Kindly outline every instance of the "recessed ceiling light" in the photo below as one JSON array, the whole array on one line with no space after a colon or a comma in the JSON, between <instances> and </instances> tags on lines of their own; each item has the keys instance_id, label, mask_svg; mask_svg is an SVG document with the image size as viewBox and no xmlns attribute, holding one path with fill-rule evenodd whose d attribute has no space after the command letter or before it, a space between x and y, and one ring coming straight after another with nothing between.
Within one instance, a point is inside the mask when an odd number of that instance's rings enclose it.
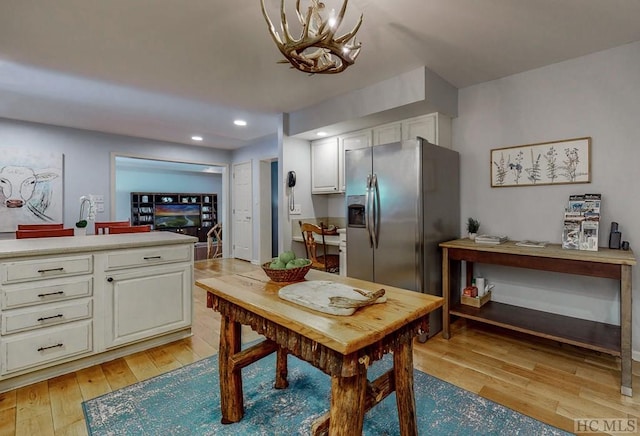
<instances>
[{"instance_id":1,"label":"recessed ceiling light","mask_svg":"<svg viewBox=\"0 0 640 436\"><path fill-rule=\"evenodd\" d=\"M243 120L241 120L237 119L239 120L234 120L234 124L238 126L246 126L247 124L247 122Z\"/></svg>"},{"instance_id":2,"label":"recessed ceiling light","mask_svg":"<svg viewBox=\"0 0 640 436\"><path fill-rule=\"evenodd\" d=\"M318 136L322 137L327 136L327 132L322 131L318 131L320 132L317 132L317 136Z\"/></svg>"},{"instance_id":3,"label":"recessed ceiling light","mask_svg":"<svg viewBox=\"0 0 640 436\"><path fill-rule=\"evenodd\" d=\"M190 138L194 141L203 141L203 137L201 136L195 135Z\"/></svg>"}]
</instances>

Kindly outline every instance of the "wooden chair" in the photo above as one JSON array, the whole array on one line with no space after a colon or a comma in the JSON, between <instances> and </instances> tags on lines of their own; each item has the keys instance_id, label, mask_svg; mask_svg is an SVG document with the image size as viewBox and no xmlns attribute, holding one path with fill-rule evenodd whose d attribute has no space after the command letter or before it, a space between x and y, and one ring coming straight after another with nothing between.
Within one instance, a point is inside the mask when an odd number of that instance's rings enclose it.
<instances>
[{"instance_id":1,"label":"wooden chair","mask_svg":"<svg viewBox=\"0 0 640 436\"><path fill-rule=\"evenodd\" d=\"M62 223L58 224L18 224L17 229L18 230L38 230L59 229L63 229L64 227L65 226Z\"/></svg>"},{"instance_id":2,"label":"wooden chair","mask_svg":"<svg viewBox=\"0 0 640 436\"><path fill-rule=\"evenodd\" d=\"M108 234L117 234L134 233L151 232L151 225L139 225L137 226L116 226L108 228Z\"/></svg>"},{"instance_id":3,"label":"wooden chair","mask_svg":"<svg viewBox=\"0 0 640 436\"><path fill-rule=\"evenodd\" d=\"M94 229L96 235L101 234L105 234L110 230L107 230L111 227L117 227L124 226L129 227L130 225L129 219L125 221L121 221L99 222L95 222Z\"/></svg>"},{"instance_id":4,"label":"wooden chair","mask_svg":"<svg viewBox=\"0 0 640 436\"><path fill-rule=\"evenodd\" d=\"M53 229L31 230L16 230L16 239L34 238L55 237L70 236L74 236L74 228L62 229Z\"/></svg>"},{"instance_id":5,"label":"wooden chair","mask_svg":"<svg viewBox=\"0 0 640 436\"><path fill-rule=\"evenodd\" d=\"M305 247L306 255L312 262L312 268L328 272L335 273L339 273L339 255L335 254L327 254L327 246L324 238L326 229L322 223L318 226L310 223L303 223L299 221L300 226ZM318 244L315 239L314 235L319 235L320 237L322 249L322 254L318 255Z\"/></svg>"},{"instance_id":6,"label":"wooden chair","mask_svg":"<svg viewBox=\"0 0 640 436\"><path fill-rule=\"evenodd\" d=\"M221 223L216 223L207 233L207 258L213 259L222 257L222 227Z\"/></svg>"}]
</instances>

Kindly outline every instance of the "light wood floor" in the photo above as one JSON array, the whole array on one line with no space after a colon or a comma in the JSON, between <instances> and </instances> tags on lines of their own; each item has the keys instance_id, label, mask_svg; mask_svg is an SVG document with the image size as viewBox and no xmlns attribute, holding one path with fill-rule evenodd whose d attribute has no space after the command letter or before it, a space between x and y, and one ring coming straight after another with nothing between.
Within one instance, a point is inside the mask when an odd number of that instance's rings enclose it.
<instances>
[{"instance_id":1,"label":"light wood floor","mask_svg":"<svg viewBox=\"0 0 640 436\"><path fill-rule=\"evenodd\" d=\"M416 368L523 413L571 432L574 428L573 418L637 418L640 423L640 365L634 361L634 397L630 398L619 394L619 363L615 358L595 352L580 349L459 320L453 326L453 337L447 341L438 335L423 344L415 343L414 362ZM0 435L87 435L81 402L185 365L216 353L218 344L219 316L205 306L205 292L194 286L194 317L192 337L15 390L0 394ZM226 260L196 262L195 275L197 279L255 268L245 262ZM259 337L253 332L243 329L243 340L250 341Z\"/></svg>"}]
</instances>

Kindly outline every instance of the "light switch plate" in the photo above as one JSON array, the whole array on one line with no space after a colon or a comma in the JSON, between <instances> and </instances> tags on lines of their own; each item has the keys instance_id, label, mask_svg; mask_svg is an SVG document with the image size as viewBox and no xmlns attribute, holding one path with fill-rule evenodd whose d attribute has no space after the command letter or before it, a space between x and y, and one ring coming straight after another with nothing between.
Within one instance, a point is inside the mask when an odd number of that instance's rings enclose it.
<instances>
[{"instance_id":1,"label":"light switch plate","mask_svg":"<svg viewBox=\"0 0 640 436\"><path fill-rule=\"evenodd\" d=\"M293 210L290 210L290 215L301 215L301 205L299 204L295 204Z\"/></svg>"}]
</instances>

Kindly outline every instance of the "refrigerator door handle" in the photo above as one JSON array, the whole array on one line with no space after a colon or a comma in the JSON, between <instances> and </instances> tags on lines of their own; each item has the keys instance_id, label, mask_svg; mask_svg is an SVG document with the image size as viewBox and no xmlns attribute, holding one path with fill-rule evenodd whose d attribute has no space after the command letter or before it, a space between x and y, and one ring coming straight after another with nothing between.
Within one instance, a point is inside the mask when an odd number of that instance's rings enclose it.
<instances>
[{"instance_id":1,"label":"refrigerator door handle","mask_svg":"<svg viewBox=\"0 0 640 436\"><path fill-rule=\"evenodd\" d=\"M379 217L380 199L378 182L377 178L377 174L374 174L372 178L372 211L371 209L372 217L373 227L371 231L373 238L373 244L374 248L378 249L379 223Z\"/></svg>"},{"instance_id":2,"label":"refrigerator door handle","mask_svg":"<svg viewBox=\"0 0 640 436\"><path fill-rule=\"evenodd\" d=\"M373 248L372 223L371 206L372 194L371 190L372 182L372 178L371 174L367 174L365 206L366 210L365 219L365 223L369 236L370 248Z\"/></svg>"}]
</instances>

